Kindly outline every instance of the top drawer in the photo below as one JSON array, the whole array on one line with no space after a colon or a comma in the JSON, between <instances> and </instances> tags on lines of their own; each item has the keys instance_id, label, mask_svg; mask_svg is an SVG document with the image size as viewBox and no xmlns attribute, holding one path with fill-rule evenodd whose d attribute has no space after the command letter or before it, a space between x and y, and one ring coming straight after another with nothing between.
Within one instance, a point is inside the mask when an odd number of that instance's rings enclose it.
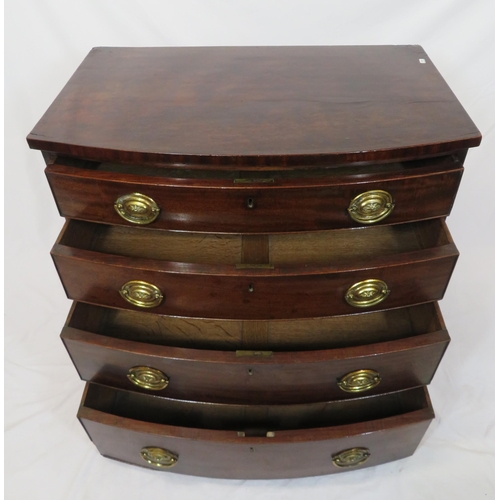
<instances>
[{"instance_id":1,"label":"top drawer","mask_svg":"<svg viewBox=\"0 0 500 500\"><path fill-rule=\"evenodd\" d=\"M446 216L450 213L463 170L460 160L454 156L400 163L343 167L318 170L256 171L247 172L170 169L89 162L59 157L47 167L46 173L61 215L65 217L119 225L144 225L158 229L220 233L262 233L308 231L355 227L377 224L394 224Z\"/></svg>"}]
</instances>

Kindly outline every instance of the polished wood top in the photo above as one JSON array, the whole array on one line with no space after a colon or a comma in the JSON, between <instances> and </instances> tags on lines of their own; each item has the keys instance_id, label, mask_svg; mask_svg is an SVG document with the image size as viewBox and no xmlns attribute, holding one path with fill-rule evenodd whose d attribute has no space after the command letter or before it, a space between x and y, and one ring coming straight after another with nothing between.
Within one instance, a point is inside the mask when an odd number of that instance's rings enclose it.
<instances>
[{"instance_id":1,"label":"polished wood top","mask_svg":"<svg viewBox=\"0 0 500 500\"><path fill-rule=\"evenodd\" d=\"M31 148L103 161L210 168L255 168L333 165L367 161L377 162L436 155L480 145L481 135L448 86L420 46L339 46L327 47L94 48L27 138Z\"/></svg>"}]
</instances>

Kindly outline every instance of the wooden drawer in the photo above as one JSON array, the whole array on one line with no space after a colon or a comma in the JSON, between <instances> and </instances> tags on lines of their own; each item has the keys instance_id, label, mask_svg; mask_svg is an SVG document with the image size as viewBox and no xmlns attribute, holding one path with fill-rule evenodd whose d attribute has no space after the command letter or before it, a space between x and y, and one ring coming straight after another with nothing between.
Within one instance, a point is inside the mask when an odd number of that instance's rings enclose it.
<instances>
[{"instance_id":1,"label":"wooden drawer","mask_svg":"<svg viewBox=\"0 0 500 500\"><path fill-rule=\"evenodd\" d=\"M87 384L78 416L88 434L102 455L133 464L160 470L211 477L253 479L298 477L327 474L363 468L402 458L413 454L434 415L427 391L420 388L383 395L342 401L311 404L262 406L220 405L184 402L113 389L95 384ZM148 463L147 459L153 462L159 458L164 467Z\"/></svg>"},{"instance_id":2,"label":"wooden drawer","mask_svg":"<svg viewBox=\"0 0 500 500\"><path fill-rule=\"evenodd\" d=\"M262 244L262 263L246 263L244 257L248 239L256 236L189 234L101 225L79 221L68 221L51 252L68 297L74 300L118 308L139 309L144 306L158 314L188 317L237 319L290 319L327 316L398 307L438 300L443 296L458 255L444 222L439 219L410 224L284 235L261 236L257 243Z\"/></svg>"},{"instance_id":3,"label":"wooden drawer","mask_svg":"<svg viewBox=\"0 0 500 500\"><path fill-rule=\"evenodd\" d=\"M450 340L436 303L399 310L356 315L350 326L356 331L356 321L375 325L381 320L370 316L385 314L387 323L400 326L385 334L393 340L344 347L305 351L267 350L206 350L167 346L127 339L131 332L148 331L149 327L142 312L132 312L129 316L130 325L117 328L115 311L85 304L75 303L62 332L61 337L82 379L111 386L178 399L234 403L254 403L265 404L309 402L350 398L410 388L429 384ZM301 326L288 321L285 327L292 330ZM330 342L334 343L337 331L329 331ZM198 320L199 330L203 333L203 320ZM223 331L225 321L218 324ZM314 322L310 326L314 334ZM303 343L308 343L306 334Z\"/></svg>"},{"instance_id":4,"label":"wooden drawer","mask_svg":"<svg viewBox=\"0 0 500 500\"><path fill-rule=\"evenodd\" d=\"M67 221L51 253L68 298L75 300L61 337L86 387L77 417L103 456L152 469L219 478L255 479L305 477L363 468L412 455L434 415L426 389L450 340L436 302L443 297L459 254L444 223L453 206L468 148L480 145L481 135L420 46L357 47L94 48L26 139L44 154L47 178L60 213Z\"/></svg>"},{"instance_id":5,"label":"wooden drawer","mask_svg":"<svg viewBox=\"0 0 500 500\"><path fill-rule=\"evenodd\" d=\"M154 201L160 210L154 221L147 223L151 228L202 232L253 233L285 232L355 227L371 224L370 220L376 220L375 224L391 224L446 216L450 213L463 170L461 163L454 155L438 158L410 162L315 170L236 172L170 169L89 162L60 158L46 168L46 173L61 215L65 217L112 224L131 225L148 221L146 216L132 212L134 223L120 216L114 205L121 196L139 193ZM352 219L349 209L351 201L364 193L381 190L387 192L394 207L392 211L381 208L380 216L390 213L380 220L369 211L362 214L370 216L368 222ZM145 208L139 200L128 201L130 210ZM367 207L369 201L377 203L381 200L368 197L363 203Z\"/></svg>"}]
</instances>

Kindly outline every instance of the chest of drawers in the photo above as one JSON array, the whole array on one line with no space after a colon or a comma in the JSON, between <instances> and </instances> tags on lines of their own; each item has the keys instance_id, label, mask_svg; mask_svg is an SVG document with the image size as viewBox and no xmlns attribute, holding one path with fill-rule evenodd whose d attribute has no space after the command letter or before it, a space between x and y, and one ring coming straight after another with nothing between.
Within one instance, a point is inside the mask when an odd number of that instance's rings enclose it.
<instances>
[{"instance_id":1,"label":"chest of drawers","mask_svg":"<svg viewBox=\"0 0 500 500\"><path fill-rule=\"evenodd\" d=\"M27 138L30 147L43 151L47 177L60 213L67 220L51 254L67 295L74 303L60 335L86 387L77 416L102 455L144 467L223 478L279 478L326 474L378 464L412 455L434 415L427 388L450 340L437 303L444 295L459 253L444 222L452 209L468 148L478 146L482 137L421 47L415 46L362 47L94 48Z\"/></svg>"}]
</instances>

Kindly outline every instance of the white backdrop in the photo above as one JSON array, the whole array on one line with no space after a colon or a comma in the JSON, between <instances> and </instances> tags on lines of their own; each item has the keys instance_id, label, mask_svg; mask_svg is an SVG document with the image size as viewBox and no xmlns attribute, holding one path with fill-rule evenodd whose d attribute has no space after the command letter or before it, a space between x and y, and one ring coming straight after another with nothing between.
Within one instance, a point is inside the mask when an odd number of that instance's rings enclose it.
<instances>
[{"instance_id":1,"label":"white backdrop","mask_svg":"<svg viewBox=\"0 0 500 500\"><path fill-rule=\"evenodd\" d=\"M493 382L494 300L493 296L494 152L494 39L493 0L322 0L217 0L85 0L6 0L5 202L6 258L5 402L6 496L9 500L29 498L59 500L121 498L232 499L280 499L305 496L332 499L472 499L493 498ZM453 340L429 389L437 416L413 457L378 467L329 476L293 480L259 481L214 480L146 470L102 458L77 421L76 414L84 384L78 378L58 336L70 306L48 254L62 225L43 173L44 164L40 153L28 149L25 137L93 46L306 45L344 45L421 44L483 134L483 145L469 152L464 178L448 224L461 255L441 308Z\"/></svg>"}]
</instances>

